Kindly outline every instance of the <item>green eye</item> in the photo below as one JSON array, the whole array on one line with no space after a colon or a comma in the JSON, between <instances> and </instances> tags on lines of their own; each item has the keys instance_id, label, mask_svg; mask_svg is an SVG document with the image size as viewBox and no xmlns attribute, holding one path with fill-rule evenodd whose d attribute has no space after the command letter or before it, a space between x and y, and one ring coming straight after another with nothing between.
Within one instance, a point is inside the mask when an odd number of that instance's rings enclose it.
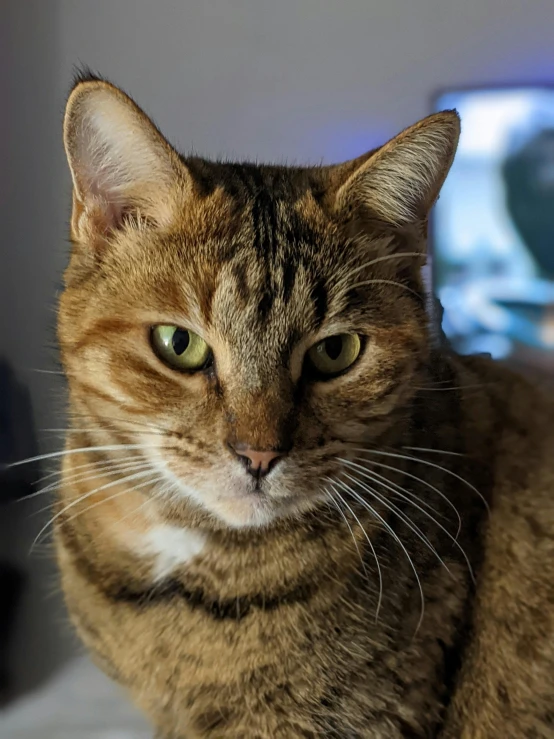
<instances>
[{"instance_id":1,"label":"green eye","mask_svg":"<svg viewBox=\"0 0 554 739\"><path fill-rule=\"evenodd\" d=\"M166 325L158 325L153 328L151 336L153 347L159 358L172 368L180 370L196 371L205 368L209 363L212 356L210 348L202 338L191 331L174 326Z\"/></svg>"},{"instance_id":2,"label":"green eye","mask_svg":"<svg viewBox=\"0 0 554 739\"><path fill-rule=\"evenodd\" d=\"M359 336L355 334L342 334L334 336L328 337L312 347L308 352L308 358L313 368L318 374L328 378L335 376L342 373L352 365L359 356L361 349L361 341Z\"/></svg>"}]
</instances>

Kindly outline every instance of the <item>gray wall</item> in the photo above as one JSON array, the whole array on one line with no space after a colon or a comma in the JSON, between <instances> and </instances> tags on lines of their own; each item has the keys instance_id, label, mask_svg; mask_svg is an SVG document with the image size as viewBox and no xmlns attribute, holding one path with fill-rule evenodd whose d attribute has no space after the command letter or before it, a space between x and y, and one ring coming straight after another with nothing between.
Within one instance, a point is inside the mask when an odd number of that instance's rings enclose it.
<instances>
[{"instance_id":1,"label":"gray wall","mask_svg":"<svg viewBox=\"0 0 554 739\"><path fill-rule=\"evenodd\" d=\"M6 353L31 386L39 426L53 425L55 376L31 372L33 368L52 369L48 345L53 337L51 308L67 249L65 242L70 190L60 142L61 113L73 65L81 60L129 90L180 148L207 154L291 161L335 160L356 155L428 112L432 91L449 85L554 79L554 0L295 0L4 0L0 42L2 115L0 183L2 213L0 279L0 351ZM36 618L23 621L18 639L23 650L22 673L39 672L36 656L49 665L57 648L56 600L43 603L42 597L49 570L43 559L33 559L25 611ZM17 544L18 556L23 557L28 538L38 530L40 517L28 525Z\"/></svg>"},{"instance_id":2,"label":"gray wall","mask_svg":"<svg viewBox=\"0 0 554 739\"><path fill-rule=\"evenodd\" d=\"M61 1L61 62L63 71L79 57L129 89L156 117L162 128L183 148L195 147L199 152L306 160L347 157L427 112L431 91L448 84L533 79L553 70L554 3L550 0L305 0L127 0L97 0L89 2Z\"/></svg>"},{"instance_id":3,"label":"gray wall","mask_svg":"<svg viewBox=\"0 0 554 739\"><path fill-rule=\"evenodd\" d=\"M51 308L61 266L65 262L69 185L60 140L61 115L73 65L82 61L129 90L180 148L206 154L294 161L336 160L358 154L428 112L431 93L448 85L541 80L554 79L554 4L553 0L279 0L7 0L13 34L4 70L10 89L8 99L8 157L0 172L3 187L7 187L1 249L9 261L9 288L0 296L2 313L10 316L8 353L22 370L49 367L42 346L53 338ZM44 377L31 377L38 411L48 414Z\"/></svg>"}]
</instances>

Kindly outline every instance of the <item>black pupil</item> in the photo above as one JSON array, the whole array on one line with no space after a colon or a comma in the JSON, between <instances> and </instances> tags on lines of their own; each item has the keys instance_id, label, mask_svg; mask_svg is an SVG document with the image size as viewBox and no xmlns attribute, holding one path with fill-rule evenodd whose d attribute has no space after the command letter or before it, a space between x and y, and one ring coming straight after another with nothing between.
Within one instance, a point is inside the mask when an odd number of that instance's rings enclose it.
<instances>
[{"instance_id":1,"label":"black pupil","mask_svg":"<svg viewBox=\"0 0 554 739\"><path fill-rule=\"evenodd\" d=\"M174 333L172 337L172 346L175 354L179 356L183 354L189 345L190 341L190 336L188 331L177 329Z\"/></svg>"},{"instance_id":2,"label":"black pupil","mask_svg":"<svg viewBox=\"0 0 554 739\"><path fill-rule=\"evenodd\" d=\"M341 353L343 348L343 339L339 336L334 336L336 337L331 337L325 340L325 350L328 356L333 360L337 360Z\"/></svg>"}]
</instances>

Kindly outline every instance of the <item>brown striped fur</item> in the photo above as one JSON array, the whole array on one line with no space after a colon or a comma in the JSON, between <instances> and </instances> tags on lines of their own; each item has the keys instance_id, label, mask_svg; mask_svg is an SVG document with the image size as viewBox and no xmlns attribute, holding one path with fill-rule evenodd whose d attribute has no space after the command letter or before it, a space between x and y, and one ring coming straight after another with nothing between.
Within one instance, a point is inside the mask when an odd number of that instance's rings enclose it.
<instances>
[{"instance_id":1,"label":"brown striped fur","mask_svg":"<svg viewBox=\"0 0 554 739\"><path fill-rule=\"evenodd\" d=\"M425 120L377 151L335 168L295 168L219 163L179 156L128 97L107 83L89 76L78 81L67 104L65 139L74 182L73 251L59 310L59 338L70 391L70 423L56 523L56 541L66 600L79 634L105 672L125 686L152 721L161 739L432 738L554 737L554 481L552 405L522 379L488 360L457 357L431 335L420 272L425 252L425 222L456 149L458 122L451 111ZM161 363L150 347L150 327L162 323L189 327L208 340L215 365L194 375L179 373ZM364 337L362 353L349 372L325 383L306 376L305 352L324 336L353 331ZM280 449L285 456L261 483L250 476L227 445L240 439L257 449ZM161 549L187 531L200 551L155 573L160 554L146 546L152 531L168 532ZM325 492L343 492L332 505Z\"/></svg>"}]
</instances>

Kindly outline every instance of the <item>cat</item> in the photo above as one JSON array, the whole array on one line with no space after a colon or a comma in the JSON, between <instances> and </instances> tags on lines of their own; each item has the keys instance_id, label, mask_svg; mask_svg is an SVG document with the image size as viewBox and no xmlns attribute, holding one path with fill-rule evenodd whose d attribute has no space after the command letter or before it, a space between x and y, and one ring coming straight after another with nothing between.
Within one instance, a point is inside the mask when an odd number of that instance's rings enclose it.
<instances>
[{"instance_id":1,"label":"cat","mask_svg":"<svg viewBox=\"0 0 554 739\"><path fill-rule=\"evenodd\" d=\"M486 357L458 357L432 328L422 279L428 216L454 158L461 124L455 110L430 115L379 148L343 165L316 167L259 166L181 157L129 96L105 80L85 73L75 82L64 116L64 141L73 183L72 252L59 305L58 337L69 388L69 430L55 517L55 539L64 593L75 628L98 664L126 689L152 722L160 739L400 738L481 739L554 737L554 417L553 404L527 381Z\"/></svg>"}]
</instances>

